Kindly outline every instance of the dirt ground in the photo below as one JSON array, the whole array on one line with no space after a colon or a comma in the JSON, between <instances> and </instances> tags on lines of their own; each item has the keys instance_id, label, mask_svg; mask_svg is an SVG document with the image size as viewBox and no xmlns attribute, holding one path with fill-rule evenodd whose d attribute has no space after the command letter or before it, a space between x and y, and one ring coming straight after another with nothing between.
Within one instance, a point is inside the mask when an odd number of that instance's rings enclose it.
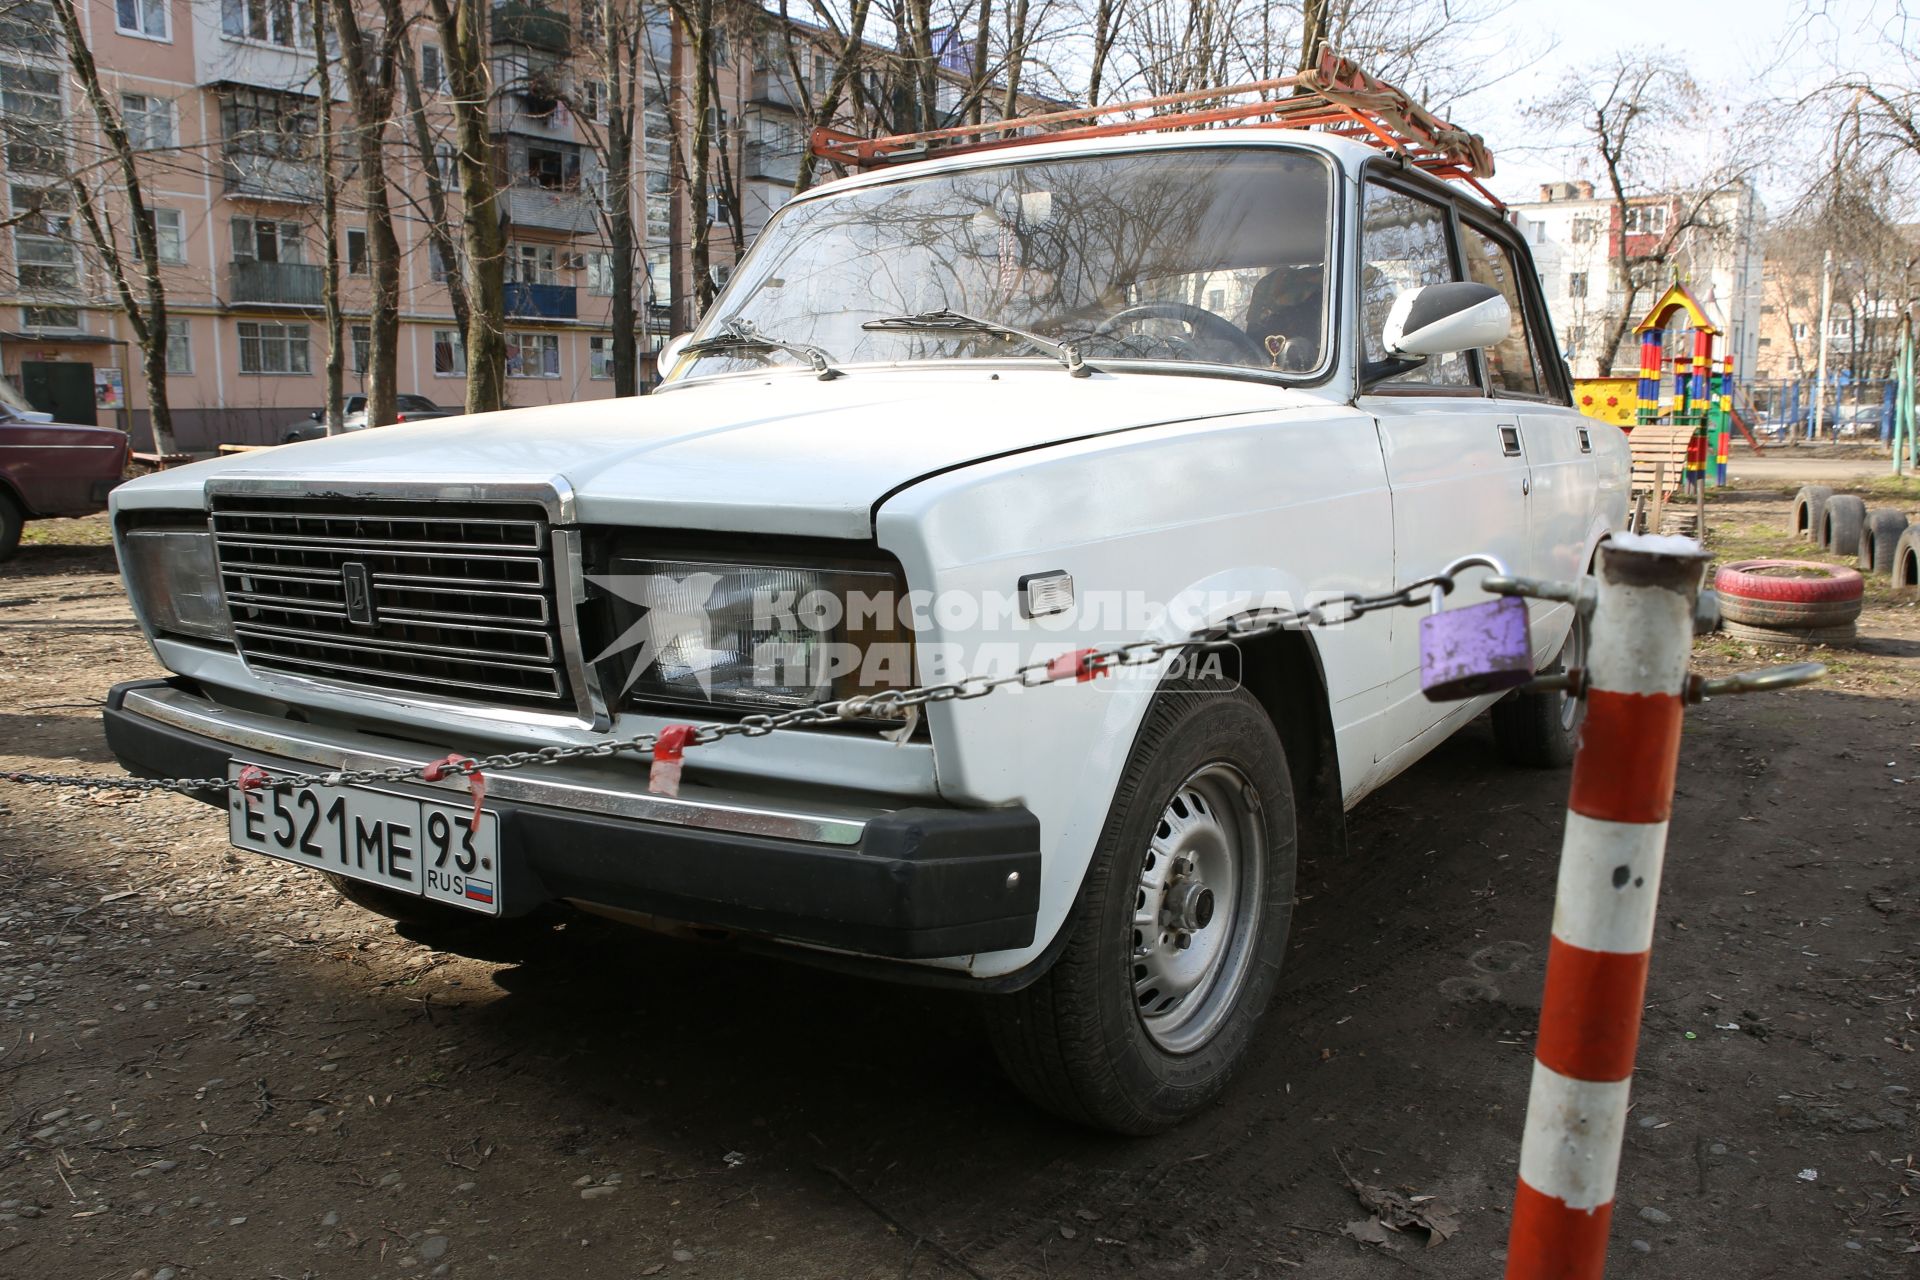
<instances>
[{"instance_id":1,"label":"dirt ground","mask_svg":"<svg viewBox=\"0 0 1920 1280\"><path fill-rule=\"evenodd\" d=\"M1500 768L1482 721L1360 807L1347 860L1305 869L1293 956L1251 1063L1219 1106L1166 1137L1126 1142L1075 1131L1029 1109L999 1076L966 997L889 987L598 925L577 926L522 965L460 960L404 940L304 871L228 850L221 814L187 800L0 787L0 1276L165 1280L369 1277L928 1277L1496 1275L1504 1252L1567 777ZM1833 676L1812 689L1714 701L1690 713L1612 1242L1613 1276L1911 1277L1920 1243L1916 1110L1920 1036L1920 609L1875 591L1857 649L1823 651ZM110 683L157 670L131 625L98 520L44 526L0 576L0 768L110 773L95 706ZM1459 1231L1437 1247L1363 1245L1341 1233L1363 1215L1342 1169L1361 1181L1436 1196L1459 1215ZM1713 495L1709 523L1725 554L1794 550L1783 532L1791 484L1773 477ZM1775 660L1751 647L1704 637L1700 665L1716 672ZM1873 505L1920 506L1883 488Z\"/></svg>"}]
</instances>

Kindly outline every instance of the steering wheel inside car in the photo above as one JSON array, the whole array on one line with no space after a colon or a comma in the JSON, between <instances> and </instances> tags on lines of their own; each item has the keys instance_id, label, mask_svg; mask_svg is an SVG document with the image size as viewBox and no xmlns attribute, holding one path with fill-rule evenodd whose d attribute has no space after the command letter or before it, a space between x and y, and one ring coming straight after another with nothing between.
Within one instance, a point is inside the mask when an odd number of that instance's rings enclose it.
<instances>
[{"instance_id":1,"label":"steering wheel inside car","mask_svg":"<svg viewBox=\"0 0 1920 1280\"><path fill-rule=\"evenodd\" d=\"M1127 307L1109 316L1096 327L1093 335L1096 339L1117 337L1124 327L1145 320L1172 320L1186 324L1193 331L1190 337L1158 337L1152 340L1157 343L1176 344L1194 353L1184 358L1207 358L1197 349L1201 343L1221 344L1232 348L1239 355L1239 362L1259 367L1266 367L1270 362L1266 352L1235 324L1203 308L1178 301L1163 300L1146 302Z\"/></svg>"}]
</instances>

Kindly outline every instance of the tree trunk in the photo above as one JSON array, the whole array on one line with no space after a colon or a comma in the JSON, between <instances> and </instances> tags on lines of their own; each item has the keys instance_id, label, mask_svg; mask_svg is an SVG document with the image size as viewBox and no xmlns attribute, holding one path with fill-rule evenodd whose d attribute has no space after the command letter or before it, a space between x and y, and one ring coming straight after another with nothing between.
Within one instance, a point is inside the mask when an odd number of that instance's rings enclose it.
<instances>
[{"instance_id":1,"label":"tree trunk","mask_svg":"<svg viewBox=\"0 0 1920 1280\"><path fill-rule=\"evenodd\" d=\"M505 251L488 118L489 78L483 34L490 10L478 0L427 0L439 28L453 105L464 208L465 286L470 310L466 331L467 388L466 409L469 413L491 412L505 406Z\"/></svg>"},{"instance_id":2,"label":"tree trunk","mask_svg":"<svg viewBox=\"0 0 1920 1280\"><path fill-rule=\"evenodd\" d=\"M608 219L614 388L617 398L639 393L635 335L635 229L631 181L637 102L640 93L638 27L641 16L636 2L632 13L616 8L617 0L608 0L604 15L608 110L606 145Z\"/></svg>"},{"instance_id":3,"label":"tree trunk","mask_svg":"<svg viewBox=\"0 0 1920 1280\"><path fill-rule=\"evenodd\" d=\"M425 178L429 242L446 269L446 284L456 329L464 335L470 319L464 274L454 241L443 182L423 100L412 42L403 40L398 45L402 86L412 129L412 142ZM380 0L383 17L389 28L404 28L407 19L398 0Z\"/></svg>"},{"instance_id":4,"label":"tree trunk","mask_svg":"<svg viewBox=\"0 0 1920 1280\"><path fill-rule=\"evenodd\" d=\"M371 64L352 0L332 0L334 18L355 119L354 135L367 218L368 257L372 295L366 375L366 426L375 427L392 424L397 413L397 379L399 280L399 250L393 224L385 159L385 135L392 110L396 46L404 36L404 28L385 29L377 67Z\"/></svg>"},{"instance_id":5,"label":"tree trunk","mask_svg":"<svg viewBox=\"0 0 1920 1280\"><path fill-rule=\"evenodd\" d=\"M711 76L713 0L690 0L678 12L691 65L686 73L691 82L689 157L686 164L685 187L688 193L690 268L696 323L711 302L715 292L710 273L709 170L711 151Z\"/></svg>"},{"instance_id":6,"label":"tree trunk","mask_svg":"<svg viewBox=\"0 0 1920 1280\"><path fill-rule=\"evenodd\" d=\"M155 219L146 199L134 149L114 102L105 91L72 0L52 0L66 41L69 64L107 141L114 165L124 186L138 253L144 305L136 293L108 225L83 178L74 174L69 180L95 248L106 264L127 319L142 353L142 372L148 399L150 428L157 454L176 453L166 378L168 335L165 287L161 276Z\"/></svg>"},{"instance_id":7,"label":"tree trunk","mask_svg":"<svg viewBox=\"0 0 1920 1280\"><path fill-rule=\"evenodd\" d=\"M323 415L325 433L330 436L341 432L343 415L343 320L339 297L338 189L334 163L332 79L328 43L330 27L328 0L311 0L310 13L316 59L320 119L318 128L321 171L321 226L325 247L322 300L328 344L324 370L326 388Z\"/></svg>"},{"instance_id":8,"label":"tree trunk","mask_svg":"<svg viewBox=\"0 0 1920 1280\"><path fill-rule=\"evenodd\" d=\"M1005 92L1002 105L1002 117L1010 119L1019 114L1019 95L1022 71L1027 52L1029 12L1029 0L1012 0L1012 9L1010 14L1007 65L1005 71Z\"/></svg>"}]
</instances>

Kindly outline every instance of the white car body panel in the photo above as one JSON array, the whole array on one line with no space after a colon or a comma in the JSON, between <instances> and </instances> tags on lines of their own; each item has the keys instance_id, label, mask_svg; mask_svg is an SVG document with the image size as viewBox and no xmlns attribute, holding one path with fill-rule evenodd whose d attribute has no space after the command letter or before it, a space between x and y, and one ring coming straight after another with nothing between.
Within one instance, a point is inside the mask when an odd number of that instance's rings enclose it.
<instances>
[{"instance_id":1,"label":"white car body panel","mask_svg":"<svg viewBox=\"0 0 1920 1280\"><path fill-rule=\"evenodd\" d=\"M1323 595L1384 589L1429 575L1460 554L1492 550L1516 572L1566 578L1584 570L1598 542L1626 520L1627 445L1621 432L1547 400L1353 393L1357 273L1339 271L1340 358L1330 376L1307 387L1242 369L1229 376L1130 369L1075 379L1047 358L847 367L845 378L822 382L803 367L673 381L658 395L443 419L396 432L364 432L165 471L114 490L114 511L205 507L205 482L216 477L305 480L324 493L416 476L467 498L504 483L549 483L569 495L578 524L871 541L900 560L912 590L1007 596L1024 574L1065 570L1080 593L1134 592L1151 601L1203 600L1207 622L1230 617L1256 598L1306 604ZM929 740L896 747L872 737L789 733L702 746L693 766L722 778L853 787L968 806L1025 805L1041 820L1044 874L1035 940L1025 949L921 962L990 978L1020 970L1051 944L1080 886L1151 692L1151 683L1117 680L1024 689L928 708ZM1345 805L1355 804L1489 704L1429 704L1418 690L1418 612L1396 609L1316 632ZM1285 145L1323 150L1341 167L1338 255L1354 260L1353 195L1373 149L1322 134L1245 130L1031 145L1018 158L1173 147ZM1063 634L1044 622L940 618L917 636L924 680L952 678L935 656L956 650L972 670L996 644L1044 645L1050 653L1143 637L1114 621ZM389 704L378 715L420 729L456 723L471 735L514 746L605 737L593 725L538 727ZM170 668L215 683L290 699L294 691L208 648L160 640L155 651ZM1559 652L1572 616L1564 606L1535 607L1534 656L1543 666ZM345 714L369 713L363 698L302 690L306 703ZM629 737L676 717L629 711L614 718L610 732ZM914 166L916 172L1013 160L1005 151ZM904 176L892 170L827 184L802 199ZM1500 426L1517 432L1519 455L1504 453ZM1453 605L1483 598L1469 587Z\"/></svg>"}]
</instances>

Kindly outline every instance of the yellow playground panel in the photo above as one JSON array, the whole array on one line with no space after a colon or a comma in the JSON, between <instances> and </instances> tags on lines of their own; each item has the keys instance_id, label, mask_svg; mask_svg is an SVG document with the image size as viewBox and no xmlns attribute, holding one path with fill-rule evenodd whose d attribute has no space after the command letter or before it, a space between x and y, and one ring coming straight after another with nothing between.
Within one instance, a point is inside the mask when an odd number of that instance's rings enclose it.
<instances>
[{"instance_id":1,"label":"yellow playground panel","mask_svg":"<svg viewBox=\"0 0 1920 1280\"><path fill-rule=\"evenodd\" d=\"M1639 401L1636 377L1593 377L1574 379L1574 398L1576 406L1583 414L1628 430L1635 425Z\"/></svg>"}]
</instances>

